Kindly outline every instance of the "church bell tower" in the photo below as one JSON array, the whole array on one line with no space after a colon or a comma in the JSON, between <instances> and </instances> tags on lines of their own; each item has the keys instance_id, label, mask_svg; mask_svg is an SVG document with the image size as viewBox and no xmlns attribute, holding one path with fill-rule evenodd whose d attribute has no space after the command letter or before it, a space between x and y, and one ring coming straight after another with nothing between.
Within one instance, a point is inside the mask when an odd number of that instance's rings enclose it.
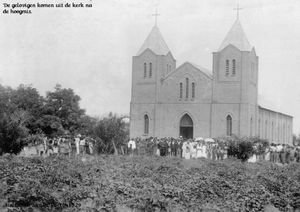
<instances>
[{"instance_id":1,"label":"church bell tower","mask_svg":"<svg viewBox=\"0 0 300 212\"><path fill-rule=\"evenodd\" d=\"M224 137L233 135L242 136L255 136L257 129L256 125L258 117L258 58L254 48L249 42L242 27L240 20L237 17L237 19L217 51L213 53L213 86L212 109L212 137Z\"/></svg>"},{"instance_id":2,"label":"church bell tower","mask_svg":"<svg viewBox=\"0 0 300 212\"><path fill-rule=\"evenodd\" d=\"M157 26L157 16L160 15L156 13L155 25L139 50L135 56L133 56L132 69L132 87L130 109L130 137L137 137L146 138L152 136L161 136L155 133L161 131L155 128L159 126L155 123L160 119L158 111L160 110L161 92L161 78L176 68L176 61L173 57Z\"/></svg>"}]
</instances>

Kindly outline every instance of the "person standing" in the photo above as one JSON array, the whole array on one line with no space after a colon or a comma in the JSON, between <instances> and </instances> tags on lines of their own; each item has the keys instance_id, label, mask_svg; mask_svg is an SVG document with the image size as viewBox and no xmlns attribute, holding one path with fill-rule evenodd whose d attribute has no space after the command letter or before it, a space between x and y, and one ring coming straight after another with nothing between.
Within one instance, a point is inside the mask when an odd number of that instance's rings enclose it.
<instances>
[{"instance_id":1,"label":"person standing","mask_svg":"<svg viewBox=\"0 0 300 212\"><path fill-rule=\"evenodd\" d=\"M185 158L185 155L187 151L186 152L187 146L187 141L183 141L182 146L182 158Z\"/></svg>"},{"instance_id":2,"label":"person standing","mask_svg":"<svg viewBox=\"0 0 300 212\"><path fill-rule=\"evenodd\" d=\"M80 139L81 135L79 134L78 134L75 139L76 151L77 155L81 154L80 153Z\"/></svg>"},{"instance_id":3,"label":"person standing","mask_svg":"<svg viewBox=\"0 0 300 212\"><path fill-rule=\"evenodd\" d=\"M48 145L48 154L49 156L53 155L53 143L54 143L53 139L49 139L48 142L49 142Z\"/></svg>"},{"instance_id":4,"label":"person standing","mask_svg":"<svg viewBox=\"0 0 300 212\"><path fill-rule=\"evenodd\" d=\"M94 150L94 143L93 145L94 141L92 138L89 138L88 147L89 145L89 151L92 156L94 153L93 148Z\"/></svg>"},{"instance_id":5,"label":"person standing","mask_svg":"<svg viewBox=\"0 0 300 212\"><path fill-rule=\"evenodd\" d=\"M178 153L178 149L179 145L177 140L175 139L172 141L174 142L173 146L174 150L173 149L174 153L174 156L177 157Z\"/></svg>"},{"instance_id":6,"label":"person standing","mask_svg":"<svg viewBox=\"0 0 300 212\"><path fill-rule=\"evenodd\" d=\"M59 146L59 139L58 138L54 138L53 149L53 153L56 155L58 155L59 151L58 152Z\"/></svg>"},{"instance_id":7,"label":"person standing","mask_svg":"<svg viewBox=\"0 0 300 212\"><path fill-rule=\"evenodd\" d=\"M184 157L182 156L183 152L182 151L183 141L182 140L178 140L177 143L178 143L177 152L177 156L180 158Z\"/></svg>"},{"instance_id":8,"label":"person standing","mask_svg":"<svg viewBox=\"0 0 300 212\"><path fill-rule=\"evenodd\" d=\"M191 143L191 158L196 158L197 152L197 142L191 139L190 141Z\"/></svg>"},{"instance_id":9,"label":"person standing","mask_svg":"<svg viewBox=\"0 0 300 212\"><path fill-rule=\"evenodd\" d=\"M207 158L210 159L211 159L212 152L212 148L210 143L207 143Z\"/></svg>"},{"instance_id":10,"label":"person standing","mask_svg":"<svg viewBox=\"0 0 300 212\"><path fill-rule=\"evenodd\" d=\"M45 156L48 152L48 148L47 141L48 140L46 136L44 137L43 138L43 143L45 152Z\"/></svg>"},{"instance_id":11,"label":"person standing","mask_svg":"<svg viewBox=\"0 0 300 212\"><path fill-rule=\"evenodd\" d=\"M83 155L85 154L86 144L86 137L83 135L80 140L80 154L84 154Z\"/></svg>"},{"instance_id":12,"label":"person standing","mask_svg":"<svg viewBox=\"0 0 300 212\"><path fill-rule=\"evenodd\" d=\"M203 157L202 146L202 145L201 141L198 141L196 148L197 152L196 153L196 158L200 158Z\"/></svg>"},{"instance_id":13,"label":"person standing","mask_svg":"<svg viewBox=\"0 0 300 212\"><path fill-rule=\"evenodd\" d=\"M290 161L291 163L295 162L295 147L291 146L290 149Z\"/></svg>"},{"instance_id":14,"label":"person standing","mask_svg":"<svg viewBox=\"0 0 300 212\"><path fill-rule=\"evenodd\" d=\"M191 157L191 151L192 145L190 140L189 138L186 142L185 146L184 144L185 148L185 154L184 155L185 159L189 160Z\"/></svg>"},{"instance_id":15,"label":"person standing","mask_svg":"<svg viewBox=\"0 0 300 212\"><path fill-rule=\"evenodd\" d=\"M160 148L160 140L158 139L156 139L156 155L159 156L161 155Z\"/></svg>"},{"instance_id":16,"label":"person standing","mask_svg":"<svg viewBox=\"0 0 300 212\"><path fill-rule=\"evenodd\" d=\"M276 147L276 160L275 158L276 162L277 163L282 163L281 157L282 145L281 144L277 144Z\"/></svg>"},{"instance_id":17,"label":"person standing","mask_svg":"<svg viewBox=\"0 0 300 212\"><path fill-rule=\"evenodd\" d=\"M270 148L270 162L275 163L276 159L275 160L276 156L276 148L274 143L271 143Z\"/></svg>"},{"instance_id":18,"label":"person standing","mask_svg":"<svg viewBox=\"0 0 300 212\"><path fill-rule=\"evenodd\" d=\"M132 138L128 143L129 152L130 156L133 156L134 155L134 151L136 147L136 144L134 139Z\"/></svg>"},{"instance_id":19,"label":"person standing","mask_svg":"<svg viewBox=\"0 0 300 212\"><path fill-rule=\"evenodd\" d=\"M280 148L281 148L280 155L280 162L284 165L285 164L285 160L286 150L285 144L282 144Z\"/></svg>"},{"instance_id":20,"label":"person standing","mask_svg":"<svg viewBox=\"0 0 300 212\"><path fill-rule=\"evenodd\" d=\"M287 144L285 147L285 161L288 165L290 162L290 146Z\"/></svg>"},{"instance_id":21,"label":"person standing","mask_svg":"<svg viewBox=\"0 0 300 212\"><path fill-rule=\"evenodd\" d=\"M300 161L300 147L298 146L297 145L296 152L296 162L299 163Z\"/></svg>"}]
</instances>

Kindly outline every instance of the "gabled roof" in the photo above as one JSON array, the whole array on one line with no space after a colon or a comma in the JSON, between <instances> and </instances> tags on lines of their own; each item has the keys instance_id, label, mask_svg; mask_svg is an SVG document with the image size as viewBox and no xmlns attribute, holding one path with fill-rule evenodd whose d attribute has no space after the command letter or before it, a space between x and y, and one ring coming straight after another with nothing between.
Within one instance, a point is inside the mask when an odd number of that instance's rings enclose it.
<instances>
[{"instance_id":1,"label":"gabled roof","mask_svg":"<svg viewBox=\"0 0 300 212\"><path fill-rule=\"evenodd\" d=\"M188 64L194 67L198 70L205 74L205 75L211 79L212 79L212 72L209 70L194 64L190 62L187 61L175 69L173 70L162 78L162 80L168 79L167 78L178 70L185 65Z\"/></svg>"},{"instance_id":2,"label":"gabled roof","mask_svg":"<svg viewBox=\"0 0 300 212\"><path fill-rule=\"evenodd\" d=\"M259 107L275 112L289 116L294 117L288 113L281 108L280 108L273 103L265 99L263 96L259 95L258 96L258 103Z\"/></svg>"},{"instance_id":3,"label":"gabled roof","mask_svg":"<svg viewBox=\"0 0 300 212\"><path fill-rule=\"evenodd\" d=\"M154 26L150 33L143 44L139 50L137 54L137 56L139 55L147 49L149 48L151 50L157 55L166 55L169 51L168 47L163 38L157 26Z\"/></svg>"},{"instance_id":4,"label":"gabled roof","mask_svg":"<svg viewBox=\"0 0 300 212\"><path fill-rule=\"evenodd\" d=\"M218 50L218 52L222 50L227 46L230 44L231 44L238 48L239 50L244 51L251 51L253 47L252 47L247 38L240 22L239 19L237 19L220 46Z\"/></svg>"},{"instance_id":5,"label":"gabled roof","mask_svg":"<svg viewBox=\"0 0 300 212\"><path fill-rule=\"evenodd\" d=\"M211 78L212 78L213 74L212 76L212 71L209 70L197 65L190 62L186 62L189 63L204 73Z\"/></svg>"}]
</instances>

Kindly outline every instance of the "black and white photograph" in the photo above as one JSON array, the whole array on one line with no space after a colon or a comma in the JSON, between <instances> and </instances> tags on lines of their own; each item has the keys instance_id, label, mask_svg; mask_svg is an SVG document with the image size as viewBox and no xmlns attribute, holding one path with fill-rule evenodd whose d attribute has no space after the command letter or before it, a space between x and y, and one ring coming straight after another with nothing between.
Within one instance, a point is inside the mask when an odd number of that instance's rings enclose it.
<instances>
[{"instance_id":1,"label":"black and white photograph","mask_svg":"<svg viewBox=\"0 0 300 212\"><path fill-rule=\"evenodd\" d=\"M202 211L207 212L255 211L272 212L300 212L300 32L300 1L294 0L133 0L125 1L103 0L2 0L0 25L0 211L8 212L17 211L49 212L56 211L71 212L75 211L160 212Z\"/></svg>"}]
</instances>

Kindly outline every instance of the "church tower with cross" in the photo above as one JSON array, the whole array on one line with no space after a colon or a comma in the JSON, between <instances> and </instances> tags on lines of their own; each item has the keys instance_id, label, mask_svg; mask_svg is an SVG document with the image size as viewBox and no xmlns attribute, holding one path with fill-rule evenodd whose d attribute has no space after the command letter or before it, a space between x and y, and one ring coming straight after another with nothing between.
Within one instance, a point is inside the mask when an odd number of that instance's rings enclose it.
<instances>
[{"instance_id":1,"label":"church tower with cross","mask_svg":"<svg viewBox=\"0 0 300 212\"><path fill-rule=\"evenodd\" d=\"M148 36L135 56L133 56L132 69L132 93L130 111L132 123L131 124L131 131L142 132L145 134L154 134L159 131L160 113L160 104L163 100L161 95L162 89L161 78L166 75L176 68L176 62L163 37L157 25L157 17L159 14L152 15L155 16L155 24Z\"/></svg>"},{"instance_id":2,"label":"church tower with cross","mask_svg":"<svg viewBox=\"0 0 300 212\"><path fill-rule=\"evenodd\" d=\"M255 123L257 122L258 108L258 57L253 46L250 44L242 27L242 26L238 16L237 19L217 51L213 53L213 82L212 115L212 137L218 136L218 131L226 132L226 135L231 135L233 131L238 136L246 135L247 136L254 136L256 133Z\"/></svg>"},{"instance_id":3,"label":"church tower with cross","mask_svg":"<svg viewBox=\"0 0 300 212\"><path fill-rule=\"evenodd\" d=\"M279 108L270 103L258 95L258 81L259 59L254 48L248 40L239 19L239 12L242 8L237 7L237 18L218 49L213 54L213 66L211 71L187 61L176 68L176 62L163 37L157 25L157 11L155 15L155 24L148 36L133 59L132 66L132 87L130 109L130 137L138 137L142 138L155 137L161 138L166 137L205 138L216 138L230 136L255 136L275 142L292 143L292 133L293 117Z\"/></svg>"}]
</instances>

